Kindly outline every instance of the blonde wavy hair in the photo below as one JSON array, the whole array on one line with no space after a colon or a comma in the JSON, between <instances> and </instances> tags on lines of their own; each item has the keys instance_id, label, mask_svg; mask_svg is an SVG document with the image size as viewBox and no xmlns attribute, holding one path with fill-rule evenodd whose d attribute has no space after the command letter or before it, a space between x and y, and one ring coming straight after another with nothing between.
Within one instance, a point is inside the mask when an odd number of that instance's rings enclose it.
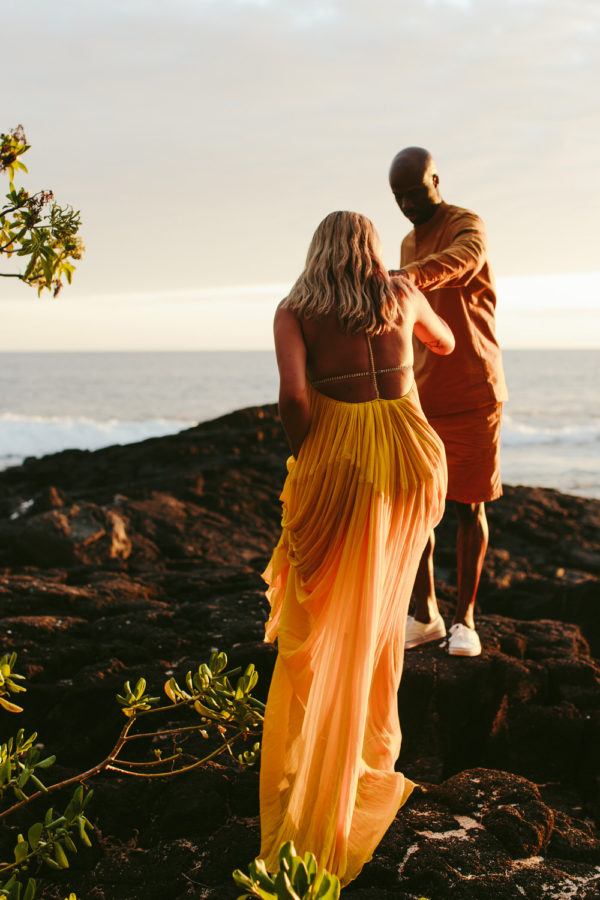
<instances>
[{"instance_id":1,"label":"blonde wavy hair","mask_svg":"<svg viewBox=\"0 0 600 900\"><path fill-rule=\"evenodd\" d=\"M364 330L369 334L378 334L388 329L400 316L398 297L380 257L380 241L374 225L366 216L350 211L335 211L326 216L316 229L309 247L305 267L282 305L307 318L319 318L335 312L342 330L349 334Z\"/></svg>"}]
</instances>

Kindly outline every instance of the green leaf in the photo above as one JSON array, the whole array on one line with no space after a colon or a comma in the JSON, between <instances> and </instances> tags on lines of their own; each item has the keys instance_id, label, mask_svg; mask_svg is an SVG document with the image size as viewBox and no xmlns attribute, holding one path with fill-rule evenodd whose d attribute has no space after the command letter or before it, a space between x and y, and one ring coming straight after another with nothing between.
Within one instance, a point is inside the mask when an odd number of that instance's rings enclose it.
<instances>
[{"instance_id":1,"label":"green leaf","mask_svg":"<svg viewBox=\"0 0 600 900\"><path fill-rule=\"evenodd\" d=\"M14 854L16 863L21 863L27 856L29 851L29 847L28 842L24 839L22 834L19 833L17 843L14 848Z\"/></svg>"},{"instance_id":2,"label":"green leaf","mask_svg":"<svg viewBox=\"0 0 600 900\"><path fill-rule=\"evenodd\" d=\"M267 890L273 890L274 884L273 879L267 870L264 860L260 858L256 858L249 866L249 871L252 878L263 888Z\"/></svg>"},{"instance_id":3,"label":"green leaf","mask_svg":"<svg viewBox=\"0 0 600 900\"><path fill-rule=\"evenodd\" d=\"M76 846L69 834L65 832L62 839L64 840L65 845L68 850L76 854L78 851Z\"/></svg>"},{"instance_id":4,"label":"green leaf","mask_svg":"<svg viewBox=\"0 0 600 900\"><path fill-rule=\"evenodd\" d=\"M24 768L19 776L17 780L17 784L19 788L23 788L27 783L31 775L29 768Z\"/></svg>"},{"instance_id":5,"label":"green leaf","mask_svg":"<svg viewBox=\"0 0 600 900\"><path fill-rule=\"evenodd\" d=\"M294 888L302 898L308 890L310 882L307 869L302 859L296 856L293 863L291 878Z\"/></svg>"},{"instance_id":6,"label":"green leaf","mask_svg":"<svg viewBox=\"0 0 600 900\"><path fill-rule=\"evenodd\" d=\"M10 756L7 754L5 759L0 765L0 785L7 783L11 777L12 767Z\"/></svg>"},{"instance_id":7,"label":"green leaf","mask_svg":"<svg viewBox=\"0 0 600 900\"><path fill-rule=\"evenodd\" d=\"M51 284L53 276L53 269L52 262L47 258L42 258L42 267L44 274L47 287Z\"/></svg>"},{"instance_id":8,"label":"green leaf","mask_svg":"<svg viewBox=\"0 0 600 900\"><path fill-rule=\"evenodd\" d=\"M9 701L5 697L0 696L0 706L9 712L16 713L23 712L23 708Z\"/></svg>"},{"instance_id":9,"label":"green leaf","mask_svg":"<svg viewBox=\"0 0 600 900\"><path fill-rule=\"evenodd\" d=\"M314 895L315 900L338 900L341 891L339 879L335 876L325 871L323 871L315 884L316 891Z\"/></svg>"},{"instance_id":10,"label":"green leaf","mask_svg":"<svg viewBox=\"0 0 600 900\"><path fill-rule=\"evenodd\" d=\"M232 877L238 886L247 889L251 889L253 884L251 878L241 871L242 870L237 869L232 872Z\"/></svg>"},{"instance_id":11,"label":"green leaf","mask_svg":"<svg viewBox=\"0 0 600 900\"><path fill-rule=\"evenodd\" d=\"M286 873L280 870L275 877L275 888L277 900L302 900L300 898L293 888Z\"/></svg>"},{"instance_id":12,"label":"green leaf","mask_svg":"<svg viewBox=\"0 0 600 900\"><path fill-rule=\"evenodd\" d=\"M54 856L56 861L60 868L64 869L69 868L69 862L65 852L63 848L57 840L54 845Z\"/></svg>"},{"instance_id":13,"label":"green leaf","mask_svg":"<svg viewBox=\"0 0 600 900\"><path fill-rule=\"evenodd\" d=\"M296 854L295 846L293 841L287 841L281 845L278 856L280 866L286 864L289 866L290 861Z\"/></svg>"},{"instance_id":14,"label":"green leaf","mask_svg":"<svg viewBox=\"0 0 600 900\"><path fill-rule=\"evenodd\" d=\"M37 887L37 883L35 879L30 878L28 879L23 899L24 900L34 900L36 892Z\"/></svg>"},{"instance_id":15,"label":"green leaf","mask_svg":"<svg viewBox=\"0 0 600 900\"><path fill-rule=\"evenodd\" d=\"M311 881L315 878L318 868L316 858L312 852L306 852L304 856L304 861L305 865L309 878Z\"/></svg>"},{"instance_id":16,"label":"green leaf","mask_svg":"<svg viewBox=\"0 0 600 900\"><path fill-rule=\"evenodd\" d=\"M86 832L85 827L85 822L84 817L80 816L77 821L80 839L85 846L90 847L92 846L90 839Z\"/></svg>"},{"instance_id":17,"label":"green leaf","mask_svg":"<svg viewBox=\"0 0 600 900\"><path fill-rule=\"evenodd\" d=\"M32 782L38 787L38 789L44 792L48 792L48 789L38 777L32 772L30 776Z\"/></svg>"},{"instance_id":18,"label":"green leaf","mask_svg":"<svg viewBox=\"0 0 600 900\"><path fill-rule=\"evenodd\" d=\"M34 851L37 848L39 841L41 835L44 827L41 822L35 822L28 830L28 840L31 847Z\"/></svg>"}]
</instances>

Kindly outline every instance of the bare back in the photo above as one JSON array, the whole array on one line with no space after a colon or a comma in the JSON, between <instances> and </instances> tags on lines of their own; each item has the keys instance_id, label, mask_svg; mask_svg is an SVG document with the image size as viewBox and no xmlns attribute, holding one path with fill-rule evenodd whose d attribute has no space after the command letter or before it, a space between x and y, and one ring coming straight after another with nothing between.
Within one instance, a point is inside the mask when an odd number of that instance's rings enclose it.
<instances>
[{"instance_id":1,"label":"bare back","mask_svg":"<svg viewBox=\"0 0 600 900\"><path fill-rule=\"evenodd\" d=\"M402 304L402 317L385 333L368 337L366 333L348 334L342 332L335 313L316 319L298 317L307 349L307 367L311 380L320 392L332 398L346 402L365 402L379 397L383 399L396 399L404 396L411 390L414 380L412 365L413 361L412 335L415 322L413 307L409 301Z\"/></svg>"}]
</instances>

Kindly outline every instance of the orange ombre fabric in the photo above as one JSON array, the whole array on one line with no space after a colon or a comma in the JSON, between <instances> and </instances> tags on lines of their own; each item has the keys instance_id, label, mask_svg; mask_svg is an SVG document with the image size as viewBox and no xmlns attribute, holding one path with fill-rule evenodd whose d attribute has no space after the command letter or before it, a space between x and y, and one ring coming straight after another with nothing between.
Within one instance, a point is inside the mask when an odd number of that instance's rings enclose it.
<instances>
[{"instance_id":1,"label":"orange ombre fabric","mask_svg":"<svg viewBox=\"0 0 600 900\"><path fill-rule=\"evenodd\" d=\"M447 478L443 445L423 415L415 385L405 396L394 400L377 399L352 404L329 398L310 387L311 426L296 460L290 457L282 495L282 535L264 575L271 609L265 641L278 641L278 655L266 706L260 778L261 854L269 870L277 870L280 844L293 839L298 852L313 851L319 863L347 883L358 875L415 785L394 769L401 739L396 695L402 670L407 611L418 564L428 536L442 516Z\"/></svg>"}]
</instances>

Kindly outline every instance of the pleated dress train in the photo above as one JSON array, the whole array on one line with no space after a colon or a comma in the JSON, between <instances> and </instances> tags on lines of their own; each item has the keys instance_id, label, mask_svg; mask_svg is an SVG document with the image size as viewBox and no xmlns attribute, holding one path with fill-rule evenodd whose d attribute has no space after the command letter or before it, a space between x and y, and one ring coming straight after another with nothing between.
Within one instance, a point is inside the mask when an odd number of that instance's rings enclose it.
<instances>
[{"instance_id":1,"label":"pleated dress train","mask_svg":"<svg viewBox=\"0 0 600 900\"><path fill-rule=\"evenodd\" d=\"M415 785L393 768L402 742L396 697L402 671L407 610L419 561L428 536L443 514L447 475L443 445L424 417L414 384L410 392L399 399L349 403L330 399L310 386L311 427L296 460L290 456L282 495L282 535L264 575L271 609L264 640L278 643L278 655L269 692L264 725L260 781L261 854L270 870L277 870L279 846L292 839L298 852L312 851L321 865L347 883L358 875Z\"/></svg>"}]
</instances>

